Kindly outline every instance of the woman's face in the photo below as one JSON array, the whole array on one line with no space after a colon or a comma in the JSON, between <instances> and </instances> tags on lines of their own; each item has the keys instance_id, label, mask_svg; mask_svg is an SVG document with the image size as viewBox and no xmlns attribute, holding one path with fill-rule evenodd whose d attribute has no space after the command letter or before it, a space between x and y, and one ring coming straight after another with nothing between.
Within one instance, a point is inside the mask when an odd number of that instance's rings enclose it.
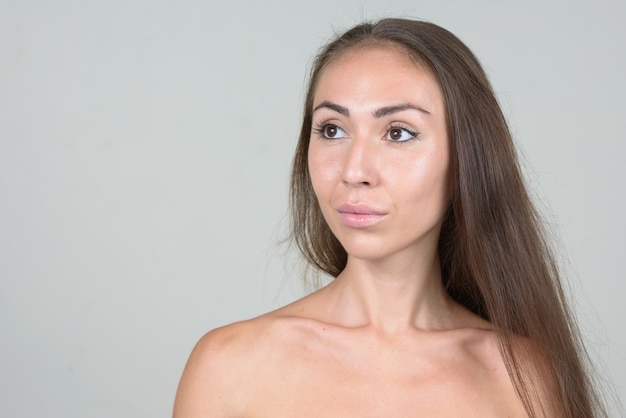
<instances>
[{"instance_id":1,"label":"woman's face","mask_svg":"<svg viewBox=\"0 0 626 418\"><path fill-rule=\"evenodd\" d=\"M347 51L332 62L321 74L313 99L313 125L308 153L310 176L322 212L330 228L352 258L381 259L389 256L406 255L411 260L435 256L441 223L449 203L448 178L449 158L449 143L446 130L445 108L439 86L430 73L419 66L398 48L379 46L366 46Z\"/></svg>"}]
</instances>

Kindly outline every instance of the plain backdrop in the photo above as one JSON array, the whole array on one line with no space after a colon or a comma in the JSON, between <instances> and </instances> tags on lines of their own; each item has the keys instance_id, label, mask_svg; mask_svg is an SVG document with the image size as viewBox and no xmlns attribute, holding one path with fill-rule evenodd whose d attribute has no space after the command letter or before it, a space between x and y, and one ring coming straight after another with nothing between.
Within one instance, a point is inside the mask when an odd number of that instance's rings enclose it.
<instances>
[{"instance_id":1,"label":"plain backdrop","mask_svg":"<svg viewBox=\"0 0 626 418\"><path fill-rule=\"evenodd\" d=\"M302 295L301 276L284 244L287 192L291 157L299 129L304 87L309 64L318 47L332 35L364 19L392 16L414 17L432 21L452 30L476 52L489 74L518 143L529 185L553 233L589 351L609 385L623 400L626 389L625 273L626 87L626 3L622 1L352 1L320 0L312 2L281 1L43 0L0 0L0 415L8 417L169 417L177 384L190 350L203 333L217 326L259 315ZM620 401L611 406L617 415Z\"/></svg>"}]
</instances>

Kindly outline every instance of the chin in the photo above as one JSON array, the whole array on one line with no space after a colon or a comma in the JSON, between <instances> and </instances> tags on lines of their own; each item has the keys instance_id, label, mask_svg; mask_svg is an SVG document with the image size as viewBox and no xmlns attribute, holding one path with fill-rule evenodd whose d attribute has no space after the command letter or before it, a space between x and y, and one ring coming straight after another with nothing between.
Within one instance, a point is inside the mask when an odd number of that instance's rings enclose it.
<instances>
[{"instance_id":1,"label":"chin","mask_svg":"<svg viewBox=\"0 0 626 418\"><path fill-rule=\"evenodd\" d=\"M336 236L350 258L373 261L382 261L391 257L398 261L404 259L413 261L417 259L421 259L425 261L424 257L436 257L440 228L439 224L410 239L400 234L392 234L385 236L378 234L371 234L355 233L336 235Z\"/></svg>"},{"instance_id":2,"label":"chin","mask_svg":"<svg viewBox=\"0 0 626 418\"><path fill-rule=\"evenodd\" d=\"M349 258L374 261L384 259L403 250L400 248L394 247L374 239L364 240L365 239L357 240L339 240L348 255Z\"/></svg>"}]
</instances>

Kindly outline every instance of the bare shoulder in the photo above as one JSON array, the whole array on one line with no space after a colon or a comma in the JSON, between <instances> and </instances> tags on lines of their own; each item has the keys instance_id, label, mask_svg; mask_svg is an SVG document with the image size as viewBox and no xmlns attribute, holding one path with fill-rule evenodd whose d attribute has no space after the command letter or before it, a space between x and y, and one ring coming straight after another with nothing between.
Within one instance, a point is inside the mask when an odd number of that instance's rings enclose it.
<instances>
[{"instance_id":1,"label":"bare shoulder","mask_svg":"<svg viewBox=\"0 0 626 418\"><path fill-rule=\"evenodd\" d=\"M510 335L506 338L494 330L474 329L468 331L460 347L473 359L476 366L481 372L489 375L493 384L493 393L498 393L499 399L509 399L512 407L519 410L520 416L527 416L514 376L519 376L518 383L525 382L526 391L525 395L530 401L536 417L560 417L559 408L555 406L554 397L556 386L546 355L539 346L529 339L518 335Z\"/></svg>"},{"instance_id":2,"label":"bare shoulder","mask_svg":"<svg viewBox=\"0 0 626 418\"><path fill-rule=\"evenodd\" d=\"M511 349L513 354L517 359L519 363L522 379L527 382L526 389L536 416L539 417L564 417L562 409L559 405L556 395L559 391L557 380L554 375L554 369L546 352L535 342L527 338L517 336L511 337Z\"/></svg>"},{"instance_id":3,"label":"bare shoulder","mask_svg":"<svg viewBox=\"0 0 626 418\"><path fill-rule=\"evenodd\" d=\"M176 397L174 409L174 417L194 418L199 417L225 417L245 415L249 402L258 392L258 387L263 384L260 375L272 379L271 373L280 373L270 365L279 363L281 355L285 352L284 348L289 346L289 340L294 338L294 327L290 325L295 319L279 310L256 318L235 323L210 331L201 338L193 349L181 378Z\"/></svg>"},{"instance_id":4,"label":"bare shoulder","mask_svg":"<svg viewBox=\"0 0 626 418\"><path fill-rule=\"evenodd\" d=\"M239 382L245 378L237 369L242 369L242 361L246 361L246 347L253 345L254 336L250 333L258 333L259 326L247 321L233 324L210 331L201 338L195 346L188 360L179 384L174 407L174 417L194 418L199 417L221 417L232 416L245 408L245 399Z\"/></svg>"},{"instance_id":5,"label":"bare shoulder","mask_svg":"<svg viewBox=\"0 0 626 418\"><path fill-rule=\"evenodd\" d=\"M454 345L457 351L454 357L463 363L458 368L465 370L464 376L468 377L467 386L476 388L477 383L479 383L481 392L491 397L490 403L498 408L504 416L525 416L524 408L518 396L502 352L498 333L494 329L482 328L466 328L458 331L458 339Z\"/></svg>"}]
</instances>

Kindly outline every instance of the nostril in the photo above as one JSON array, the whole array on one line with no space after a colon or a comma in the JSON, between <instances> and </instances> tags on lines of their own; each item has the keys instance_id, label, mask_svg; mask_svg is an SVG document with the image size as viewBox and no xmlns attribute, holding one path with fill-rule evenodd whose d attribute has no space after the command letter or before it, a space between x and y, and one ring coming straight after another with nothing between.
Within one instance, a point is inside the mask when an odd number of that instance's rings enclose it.
<instances>
[{"instance_id":1,"label":"nostril","mask_svg":"<svg viewBox=\"0 0 626 418\"><path fill-rule=\"evenodd\" d=\"M369 181L364 181L366 180L358 181L352 181L349 179L344 179L343 182L344 184L352 186L370 186L373 184Z\"/></svg>"}]
</instances>

